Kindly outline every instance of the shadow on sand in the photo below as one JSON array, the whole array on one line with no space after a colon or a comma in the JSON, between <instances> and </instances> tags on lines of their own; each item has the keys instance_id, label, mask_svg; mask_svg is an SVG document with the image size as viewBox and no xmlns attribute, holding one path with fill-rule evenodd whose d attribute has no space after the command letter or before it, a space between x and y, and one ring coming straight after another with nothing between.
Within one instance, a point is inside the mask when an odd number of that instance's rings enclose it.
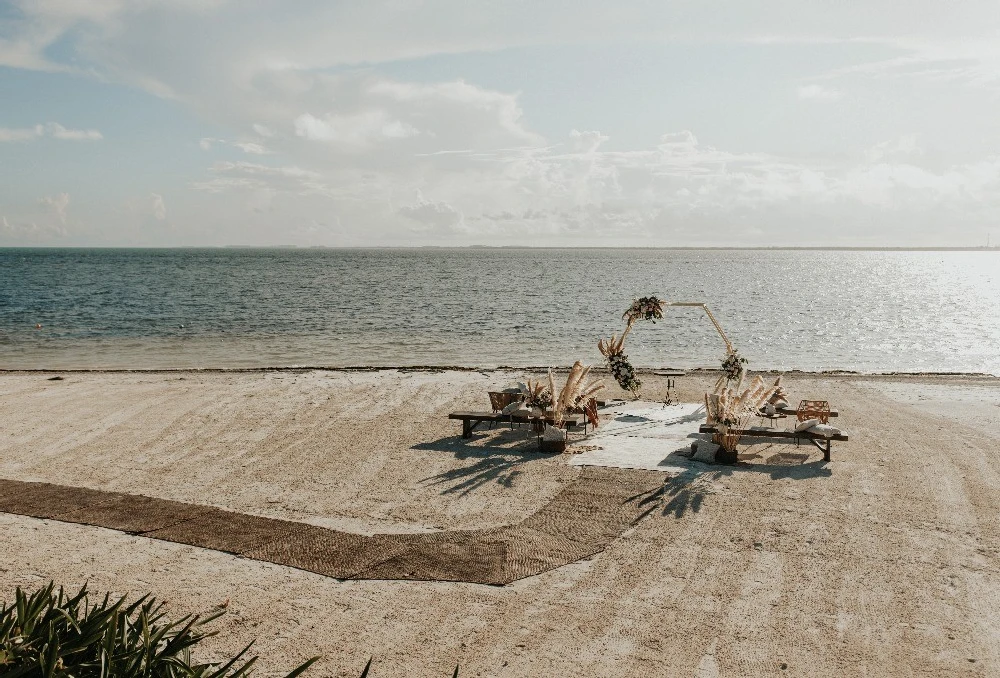
<instances>
[{"instance_id":1,"label":"shadow on sand","mask_svg":"<svg viewBox=\"0 0 1000 678\"><path fill-rule=\"evenodd\" d=\"M808 448L792 446L785 441L758 440L742 442L738 462L734 465L714 465L697 462L678 452L673 452L662 461L664 465L687 466L686 470L666 481L661 488L629 498L645 508L635 522L656 512L679 519L689 512L696 513L700 511L706 496L716 492L715 483L741 473L768 474L772 480L788 479L797 480L831 476L831 471L823 460L807 461L816 454ZM453 454L456 460L471 462L466 465L424 478L420 481L432 485L445 485L440 494L457 494L463 496L489 483L495 483L510 488L526 466L535 461L553 455L538 453L535 434L528 428L499 428L475 433L469 440L457 435L415 445L410 449L447 452Z\"/></svg>"},{"instance_id":2,"label":"shadow on sand","mask_svg":"<svg viewBox=\"0 0 1000 678\"><path fill-rule=\"evenodd\" d=\"M525 465L542 458L552 456L538 451L535 434L528 428L501 429L475 434L469 439L453 436L415 445L410 449L448 452L453 454L456 460L471 462L467 465L424 478L420 481L432 485L447 485L440 494L458 494L464 496L488 483L496 483L504 487L511 487Z\"/></svg>"},{"instance_id":3,"label":"shadow on sand","mask_svg":"<svg viewBox=\"0 0 1000 678\"><path fill-rule=\"evenodd\" d=\"M700 511L706 496L716 492L715 483L742 473L768 474L772 480L788 479L799 480L821 477L829 477L832 473L823 460L807 461L811 455L806 451L776 449L774 444L763 441L746 445L749 449L740 454L738 462L733 465L716 465L700 463L676 452L672 453L664 460L664 464L674 464L688 466L685 470L676 476L667 480L661 488L629 499L647 508L636 518L635 523L657 512L664 516L672 515L679 520L689 512L696 513Z\"/></svg>"}]
</instances>

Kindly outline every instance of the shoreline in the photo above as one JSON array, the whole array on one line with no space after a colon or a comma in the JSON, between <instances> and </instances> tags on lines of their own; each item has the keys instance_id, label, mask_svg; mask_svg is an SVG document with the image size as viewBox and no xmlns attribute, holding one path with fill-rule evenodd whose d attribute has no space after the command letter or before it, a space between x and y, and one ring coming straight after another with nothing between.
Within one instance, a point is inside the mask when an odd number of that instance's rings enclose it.
<instances>
[{"instance_id":1,"label":"shoreline","mask_svg":"<svg viewBox=\"0 0 1000 678\"><path fill-rule=\"evenodd\" d=\"M430 373L451 372L474 372L485 373L518 371L529 372L544 372L550 369L560 372L570 370L572 366L509 366L483 367L452 365L347 366L297 366L225 367L130 368L0 368L0 374L159 374L184 373L225 374L250 374L274 372L304 373L309 372L416 372ZM1000 379L1000 375L982 372L914 371L867 372L852 370L826 370L814 371L795 369L749 369L747 374L812 376L825 377L890 377L942 377ZM721 369L666 367L635 367L637 374L657 376L659 372L681 372L685 375L721 375ZM591 369L594 374L611 374L604 366L595 366Z\"/></svg>"}]
</instances>

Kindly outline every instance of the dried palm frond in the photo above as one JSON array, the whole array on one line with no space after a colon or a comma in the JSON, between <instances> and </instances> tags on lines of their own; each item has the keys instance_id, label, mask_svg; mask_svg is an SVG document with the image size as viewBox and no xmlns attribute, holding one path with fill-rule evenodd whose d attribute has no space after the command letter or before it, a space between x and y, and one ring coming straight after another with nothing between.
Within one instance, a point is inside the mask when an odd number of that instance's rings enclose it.
<instances>
[{"instance_id":1,"label":"dried palm frond","mask_svg":"<svg viewBox=\"0 0 1000 678\"><path fill-rule=\"evenodd\" d=\"M603 339L599 340L598 347L602 355L609 357L623 354L623 347L627 332L624 332L619 339L614 334L607 340Z\"/></svg>"},{"instance_id":2,"label":"dried palm frond","mask_svg":"<svg viewBox=\"0 0 1000 678\"><path fill-rule=\"evenodd\" d=\"M742 434L752 417L757 416L761 409L776 390L776 385L768 386L758 374L750 382L746 389L742 388L743 380L742 376L736 387L723 387L710 394L706 392L706 423L718 426L719 444L729 452L734 452Z\"/></svg>"},{"instance_id":3,"label":"dried palm frond","mask_svg":"<svg viewBox=\"0 0 1000 678\"><path fill-rule=\"evenodd\" d=\"M787 400L787 393L781 385L782 377L780 374L774 382L774 392L768 401L773 404L781 400Z\"/></svg>"},{"instance_id":4,"label":"dried palm frond","mask_svg":"<svg viewBox=\"0 0 1000 678\"><path fill-rule=\"evenodd\" d=\"M557 422L561 421L565 413L583 411L588 400L595 394L604 388L603 380L586 381L592 367L582 365L581 361L576 361L570 371L565 384L558 392L558 397L554 398L553 407L553 417ZM550 369L549 376L551 393L556 393L554 377Z\"/></svg>"},{"instance_id":5,"label":"dried palm frond","mask_svg":"<svg viewBox=\"0 0 1000 678\"><path fill-rule=\"evenodd\" d=\"M529 407L536 407L542 409L552 406L552 392L551 388L540 380L527 379L526 382L519 382L518 387L524 398L524 403Z\"/></svg>"}]
</instances>

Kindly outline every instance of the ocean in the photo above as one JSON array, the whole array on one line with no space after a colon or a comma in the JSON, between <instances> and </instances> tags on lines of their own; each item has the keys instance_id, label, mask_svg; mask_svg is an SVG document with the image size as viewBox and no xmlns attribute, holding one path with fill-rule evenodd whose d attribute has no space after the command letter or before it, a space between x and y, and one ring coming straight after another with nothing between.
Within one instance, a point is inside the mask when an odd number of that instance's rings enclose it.
<instances>
[{"instance_id":1,"label":"ocean","mask_svg":"<svg viewBox=\"0 0 1000 678\"><path fill-rule=\"evenodd\" d=\"M654 294L665 300L706 302L752 369L865 372L955 372L1000 374L1000 251L956 252L593 249L21 249L0 249L0 369L114 369L393 366L566 366L577 360L600 365L597 340L623 330L622 314L634 297ZM701 309L668 308L662 321L637 324L625 346L636 367L717 367L725 352L723 343Z\"/></svg>"}]
</instances>

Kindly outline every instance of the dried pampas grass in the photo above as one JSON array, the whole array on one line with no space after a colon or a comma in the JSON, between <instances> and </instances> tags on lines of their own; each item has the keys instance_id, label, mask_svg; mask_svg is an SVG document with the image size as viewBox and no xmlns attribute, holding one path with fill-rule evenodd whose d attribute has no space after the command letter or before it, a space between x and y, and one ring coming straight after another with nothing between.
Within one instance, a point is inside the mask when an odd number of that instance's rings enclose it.
<instances>
[{"instance_id":1,"label":"dried pampas grass","mask_svg":"<svg viewBox=\"0 0 1000 678\"><path fill-rule=\"evenodd\" d=\"M558 392L558 397L553 398L553 417L556 422L561 422L566 413L584 411L588 400L604 388L603 380L588 381L587 378L591 370L591 366L584 366L580 361L576 361L571 369L566 381L562 388ZM554 375L550 369L549 374L549 387L552 394L557 393Z\"/></svg>"},{"instance_id":2,"label":"dried pampas grass","mask_svg":"<svg viewBox=\"0 0 1000 678\"><path fill-rule=\"evenodd\" d=\"M743 378L733 387L719 386L714 393L705 393L706 423L718 427L719 443L729 452L733 452L742 436L741 431L745 429L751 419L756 416L779 387L779 383L768 386L759 374L749 381L747 388L743 388Z\"/></svg>"}]
</instances>

